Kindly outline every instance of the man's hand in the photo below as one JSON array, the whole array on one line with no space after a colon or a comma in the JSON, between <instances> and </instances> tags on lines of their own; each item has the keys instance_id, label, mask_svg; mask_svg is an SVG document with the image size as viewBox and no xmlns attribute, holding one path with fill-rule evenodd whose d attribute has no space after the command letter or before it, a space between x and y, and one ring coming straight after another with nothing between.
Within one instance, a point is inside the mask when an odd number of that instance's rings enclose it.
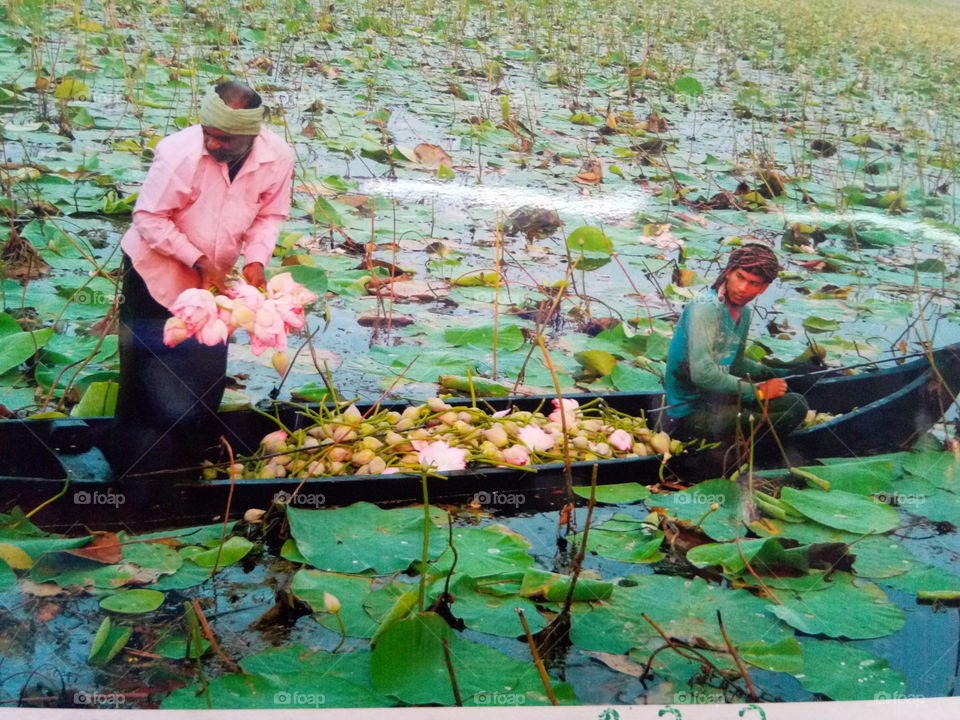
<instances>
[{"instance_id":1,"label":"man's hand","mask_svg":"<svg viewBox=\"0 0 960 720\"><path fill-rule=\"evenodd\" d=\"M194 265L193 269L199 273L199 287L202 289L214 289L216 293L222 294L225 289L225 276L223 272L216 268L206 256L201 256Z\"/></svg>"},{"instance_id":2,"label":"man's hand","mask_svg":"<svg viewBox=\"0 0 960 720\"><path fill-rule=\"evenodd\" d=\"M758 401L771 400L783 396L787 391L787 384L782 378L775 378L757 384L756 387Z\"/></svg>"},{"instance_id":3,"label":"man's hand","mask_svg":"<svg viewBox=\"0 0 960 720\"><path fill-rule=\"evenodd\" d=\"M253 262L244 266L243 273L245 280L251 285L263 289L266 285L266 279L264 273L264 266L258 262Z\"/></svg>"}]
</instances>

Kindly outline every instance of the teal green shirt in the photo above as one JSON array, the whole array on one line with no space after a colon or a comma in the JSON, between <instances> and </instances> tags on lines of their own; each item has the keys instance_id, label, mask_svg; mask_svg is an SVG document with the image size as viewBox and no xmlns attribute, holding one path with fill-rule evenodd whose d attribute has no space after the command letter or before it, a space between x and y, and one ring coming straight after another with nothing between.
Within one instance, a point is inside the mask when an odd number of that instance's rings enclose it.
<instances>
[{"instance_id":1,"label":"teal green shirt","mask_svg":"<svg viewBox=\"0 0 960 720\"><path fill-rule=\"evenodd\" d=\"M737 395L743 400L751 401L755 399L753 385L744 379L749 375L754 382L787 374L786 369L782 373L746 358L744 352L752 314L749 307L742 307L739 322L734 322L727 307L719 298L715 290L710 290L699 295L686 305L676 326L669 350L665 378L665 386L668 405L677 405L666 410L671 417L684 417L693 411L693 403L701 399L704 393Z\"/></svg>"}]
</instances>

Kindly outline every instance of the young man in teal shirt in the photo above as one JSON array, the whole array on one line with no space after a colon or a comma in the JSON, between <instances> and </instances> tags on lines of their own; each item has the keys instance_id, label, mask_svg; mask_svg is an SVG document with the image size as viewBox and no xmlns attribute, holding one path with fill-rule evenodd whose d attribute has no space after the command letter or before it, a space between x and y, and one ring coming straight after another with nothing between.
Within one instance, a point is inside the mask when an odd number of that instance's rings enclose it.
<instances>
[{"instance_id":1,"label":"young man in teal shirt","mask_svg":"<svg viewBox=\"0 0 960 720\"><path fill-rule=\"evenodd\" d=\"M802 394L790 393L782 377L793 371L789 368L775 369L752 361L744 355L751 314L748 304L765 291L776 277L780 268L774 252L762 244L748 244L731 252L728 263L710 290L702 294L687 304L676 327L669 351L665 379L669 419L673 433L682 438L733 439L738 426L746 433L750 432L749 416L753 415L755 426L761 422L764 410L778 432L786 434L801 424L809 408Z\"/></svg>"}]
</instances>

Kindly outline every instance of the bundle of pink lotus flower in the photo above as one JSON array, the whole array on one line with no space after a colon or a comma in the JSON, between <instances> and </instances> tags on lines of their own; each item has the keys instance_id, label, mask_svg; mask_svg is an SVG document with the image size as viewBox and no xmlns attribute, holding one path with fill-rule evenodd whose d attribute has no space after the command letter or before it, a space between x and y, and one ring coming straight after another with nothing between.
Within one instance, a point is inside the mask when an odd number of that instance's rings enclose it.
<instances>
[{"instance_id":1,"label":"bundle of pink lotus flower","mask_svg":"<svg viewBox=\"0 0 960 720\"><path fill-rule=\"evenodd\" d=\"M408 407L401 412L382 410L364 417L355 406L302 410L314 423L290 433L283 428L264 436L259 453L236 463L228 472L239 478L311 477L345 475L440 472L463 469L470 464L487 464L504 467L522 467L562 461L567 453L574 462L681 453L683 444L647 427L644 418L619 413L602 404L579 406L575 400L553 400L554 410L550 413L510 410L488 413L481 408L451 405L436 397L424 404Z\"/></svg>"},{"instance_id":2,"label":"bundle of pink lotus flower","mask_svg":"<svg viewBox=\"0 0 960 720\"><path fill-rule=\"evenodd\" d=\"M193 336L202 344L213 345L224 342L238 329L247 330L252 352L259 357L267 348L274 348L273 364L282 375L287 365L286 353L288 332L301 329L305 326L304 306L316 301L315 294L293 279L289 271L270 278L264 292L245 282L242 277L228 287L226 295L215 295L206 289L187 289L180 294L170 309L173 316L165 324L163 342L172 347Z\"/></svg>"}]
</instances>

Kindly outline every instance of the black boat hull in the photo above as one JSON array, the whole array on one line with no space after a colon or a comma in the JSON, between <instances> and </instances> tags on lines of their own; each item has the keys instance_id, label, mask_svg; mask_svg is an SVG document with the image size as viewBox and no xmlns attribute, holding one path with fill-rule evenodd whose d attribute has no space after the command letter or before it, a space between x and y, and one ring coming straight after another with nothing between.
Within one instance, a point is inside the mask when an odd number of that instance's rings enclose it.
<instances>
[{"instance_id":1,"label":"black boat hull","mask_svg":"<svg viewBox=\"0 0 960 720\"><path fill-rule=\"evenodd\" d=\"M116 481L98 448L110 430L110 418L0 421L0 507L30 510L64 490L63 495L43 507L33 518L45 527L62 529L74 526L147 528L212 522L222 518L230 491L230 480L199 482L188 476L181 480L152 477ZM809 464L822 457L861 455L904 449L945 415L960 389L960 344L936 351L933 368L927 357L857 376L819 376L792 383L818 411L843 414L829 422L793 433L783 439L792 464ZM427 484L431 502L461 502L475 498L484 506L512 510L542 509L564 502L565 475L562 463L527 471L487 467L448 473L446 478L431 478ZM654 483L663 476L685 483L717 476L722 470L717 452L693 452L675 456L664 466L660 456L572 464L570 471L575 483L587 483L597 465L598 482ZM420 477L407 475L327 477L307 480L292 501L304 507L340 505L362 500L384 504L414 502L422 498ZM222 413L223 433L237 454L255 452L261 437L277 427L271 419L251 410ZM251 507L266 507L279 492L289 494L301 483L298 479L255 479L234 481L231 516ZM650 426L659 424L663 397L660 393L614 393L602 396L610 407L633 415L646 414ZM547 397L486 398L482 400L496 410L511 406L530 411L550 401ZM785 464L772 442L762 440L760 463ZM305 421L293 405L276 409L289 428ZM570 395L584 401L595 396Z\"/></svg>"}]
</instances>

